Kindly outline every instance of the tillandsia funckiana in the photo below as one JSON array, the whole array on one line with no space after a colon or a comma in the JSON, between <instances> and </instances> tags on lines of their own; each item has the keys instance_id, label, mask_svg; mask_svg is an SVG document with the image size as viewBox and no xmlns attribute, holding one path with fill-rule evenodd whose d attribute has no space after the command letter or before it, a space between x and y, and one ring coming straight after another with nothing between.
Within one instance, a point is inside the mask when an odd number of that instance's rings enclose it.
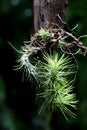
<instances>
[{"instance_id":1,"label":"tillandsia funckiana","mask_svg":"<svg viewBox=\"0 0 87 130\"><path fill-rule=\"evenodd\" d=\"M27 77L32 81L36 81L38 85L37 84L38 91L39 92L35 94L40 98L41 98L42 103L41 107L40 112L44 109L48 109L51 111L57 110L59 108L65 117L67 120L70 115L70 117L74 117L76 116L71 110L71 108L76 108L77 101L76 98L75 94L73 94L73 84L76 76L78 65L77 67L77 62L75 58L75 55L81 53L83 53L85 56L87 53L87 49L82 43L80 40L80 38L84 37L85 35L78 38L76 38L73 34L74 27L71 31L72 32L68 32L57 26L55 27L52 26L52 28L42 28L36 33L31 37L30 41L25 41L24 46L21 47L21 51L17 51L21 54L21 56L17 61L18 65L16 65L14 69L16 70L23 69ZM74 78L70 78L70 76L72 77ZM17 49L15 48L14 48L15 50ZM75 63L72 62L75 61ZM76 66L75 64L76 62Z\"/></svg>"}]
</instances>

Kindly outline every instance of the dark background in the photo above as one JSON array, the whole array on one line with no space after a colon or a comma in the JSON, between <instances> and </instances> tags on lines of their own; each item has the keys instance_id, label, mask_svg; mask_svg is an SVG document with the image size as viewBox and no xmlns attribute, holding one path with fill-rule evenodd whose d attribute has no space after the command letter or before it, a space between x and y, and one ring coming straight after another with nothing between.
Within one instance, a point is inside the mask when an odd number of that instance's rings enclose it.
<instances>
[{"instance_id":1,"label":"dark background","mask_svg":"<svg viewBox=\"0 0 87 130\"><path fill-rule=\"evenodd\" d=\"M33 33L33 1L31 0L0 0L0 130L52 130L57 130L58 128L61 130L68 130L72 129L83 130L87 130L87 56L80 55L76 56L79 66L78 72L75 83L75 92L79 101L77 106L76 115L77 113L77 118L75 119L71 119L67 122L63 116L59 113L58 114L53 113L52 117L49 117L50 119L49 127L47 124L45 120L37 116L37 107L35 103L35 89L30 85L29 81L25 78L25 81L22 80L22 74L21 72L17 72L13 70L13 66L15 65L15 60L18 58L19 54L14 51L8 44L7 41L11 42L16 48L20 50L20 46L23 45L23 41L27 41ZM75 31L76 36L81 36L79 35L87 34L87 0L71 0L68 12L67 18L67 22L70 27L71 28L78 24L78 28ZM87 37L82 40L85 46L87 46Z\"/></svg>"}]
</instances>

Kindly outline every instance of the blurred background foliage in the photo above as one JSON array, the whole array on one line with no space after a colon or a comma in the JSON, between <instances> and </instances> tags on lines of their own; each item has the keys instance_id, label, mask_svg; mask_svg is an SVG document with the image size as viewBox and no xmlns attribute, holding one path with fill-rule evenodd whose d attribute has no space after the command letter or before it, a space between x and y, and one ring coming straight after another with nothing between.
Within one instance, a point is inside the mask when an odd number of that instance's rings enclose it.
<instances>
[{"instance_id":1,"label":"blurred background foliage","mask_svg":"<svg viewBox=\"0 0 87 130\"><path fill-rule=\"evenodd\" d=\"M77 77L75 83L75 92L79 101L77 107L76 113L78 118L74 119L70 119L68 123L60 113L53 113L51 120L48 126L45 120L37 116L36 111L37 111L37 107L35 103L36 102L35 97L35 89L30 85L29 81L25 79L25 81L22 80L22 73L14 71L13 70L13 64L14 66L16 58L18 57L16 52L8 45L7 41L10 41L13 45L19 49L20 49L20 45L23 45L23 41L27 41L33 33L33 1L31 0L0 0L0 130L52 130L57 130L58 128L61 130L67 130L74 129L83 130L87 130L87 56L85 57L81 55L77 55L76 58L78 62L79 66ZM68 8L67 22L71 28L78 24L78 28L75 31L75 35L78 36L85 34L87 34L87 0L71 0L70 3L69 10ZM82 39L83 43L87 46L87 38L83 38L85 39Z\"/></svg>"}]
</instances>

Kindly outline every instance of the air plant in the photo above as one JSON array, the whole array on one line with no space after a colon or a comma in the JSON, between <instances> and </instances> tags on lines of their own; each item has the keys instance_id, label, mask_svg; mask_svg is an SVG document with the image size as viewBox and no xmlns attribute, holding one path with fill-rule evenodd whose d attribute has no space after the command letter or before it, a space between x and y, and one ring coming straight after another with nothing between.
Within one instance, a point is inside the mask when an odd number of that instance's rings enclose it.
<instances>
[{"instance_id":1,"label":"air plant","mask_svg":"<svg viewBox=\"0 0 87 130\"><path fill-rule=\"evenodd\" d=\"M22 46L20 51L15 48L9 41L8 44L12 46L13 49L21 55L19 59L16 60L17 65L14 65L14 70L23 70L26 75L27 78L32 79L32 77L36 79L37 81L37 77L36 66L32 64L32 59L31 61L33 54L34 54L38 51L36 50L39 50L39 48L34 47L30 44L31 45L26 45L26 44L23 46Z\"/></svg>"},{"instance_id":2,"label":"air plant","mask_svg":"<svg viewBox=\"0 0 87 130\"><path fill-rule=\"evenodd\" d=\"M36 67L30 62L29 57L28 55L24 53L25 54L22 54L21 58L19 58L16 62L19 64L14 66L14 70L18 70L23 69L23 70L26 74L26 77L31 79L32 75L36 80L37 78Z\"/></svg>"},{"instance_id":3,"label":"air plant","mask_svg":"<svg viewBox=\"0 0 87 130\"><path fill-rule=\"evenodd\" d=\"M33 81L32 76L38 84L37 87L40 91L38 91L37 96L41 99L42 103L41 109L40 110L48 108L53 111L58 109L59 108L65 117L67 120L68 118L68 116L73 117L75 117L75 115L71 110L71 108L76 108L77 101L76 98L75 94L73 94L73 85L76 75L75 67L72 63L72 56L75 61L77 65L77 62L74 55L78 54L79 53L83 53L85 56L87 53L87 47L83 46L82 42L80 40L81 36L78 38L77 38L71 33L64 30L60 28L52 28L48 29L44 28L41 28L40 30L31 37L30 41L26 41L26 43L21 49L21 51L18 51L13 45L9 43L17 52L21 54L21 56L17 61L18 65L15 66L15 70L23 69L26 73L26 76ZM75 74L75 78L74 76L72 80L70 76L71 75L72 75ZM71 42L69 41L68 43L68 39L66 38L71 38ZM77 49L74 51L72 51L73 49L74 46ZM73 30L72 28L71 32ZM54 47L55 45L56 49Z\"/></svg>"},{"instance_id":4,"label":"air plant","mask_svg":"<svg viewBox=\"0 0 87 130\"><path fill-rule=\"evenodd\" d=\"M53 37L54 35L54 33L50 32L50 30L42 28L38 31L39 36L41 36L43 40L44 38L45 40L49 37Z\"/></svg>"},{"instance_id":5,"label":"air plant","mask_svg":"<svg viewBox=\"0 0 87 130\"><path fill-rule=\"evenodd\" d=\"M44 60L44 62L39 62L41 61L37 62L40 64L38 66L39 74L38 74L41 79L44 80L43 84L44 82L44 86L45 84L48 85L52 83L52 85L55 81L59 83L62 83L65 77L66 77L71 73L73 73L71 69L72 68L75 66L71 64L68 64L71 62L71 58L67 57L66 58L63 54L59 59L59 57L58 53L54 53L53 55L44 54L43 56Z\"/></svg>"},{"instance_id":6,"label":"air plant","mask_svg":"<svg viewBox=\"0 0 87 130\"><path fill-rule=\"evenodd\" d=\"M58 53L54 53L53 55L44 54L43 57L44 57L44 61L39 61L38 66L37 65L39 79L41 80L41 87L44 91L38 94L36 94L44 100L44 102L42 104L41 109L48 108L53 110L51 111L53 111L58 108L60 108L60 109L67 120L67 115L71 117L75 117L75 114L68 108L71 107L76 108L76 104L77 102L75 98L75 94L72 93L73 88L72 86L72 82L69 81L68 76L69 76L73 73L75 73L72 70L74 66L71 63L71 58L67 57L66 58L63 54L60 58L58 55Z\"/></svg>"}]
</instances>

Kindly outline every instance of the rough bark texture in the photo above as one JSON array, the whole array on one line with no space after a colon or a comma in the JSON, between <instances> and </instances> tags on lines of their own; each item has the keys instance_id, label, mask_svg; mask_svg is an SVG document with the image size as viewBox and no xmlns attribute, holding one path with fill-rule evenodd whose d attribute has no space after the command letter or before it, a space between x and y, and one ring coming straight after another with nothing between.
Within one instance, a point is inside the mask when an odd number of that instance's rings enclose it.
<instances>
[{"instance_id":1,"label":"rough bark texture","mask_svg":"<svg viewBox=\"0 0 87 130\"><path fill-rule=\"evenodd\" d=\"M51 26L52 23L57 24L62 27L63 27L63 25L59 19L57 15L59 14L63 21L65 21L66 16L67 12L67 8L69 3L69 0L34 0L34 28L36 33L42 26L44 28L45 27L47 28Z\"/></svg>"}]
</instances>

